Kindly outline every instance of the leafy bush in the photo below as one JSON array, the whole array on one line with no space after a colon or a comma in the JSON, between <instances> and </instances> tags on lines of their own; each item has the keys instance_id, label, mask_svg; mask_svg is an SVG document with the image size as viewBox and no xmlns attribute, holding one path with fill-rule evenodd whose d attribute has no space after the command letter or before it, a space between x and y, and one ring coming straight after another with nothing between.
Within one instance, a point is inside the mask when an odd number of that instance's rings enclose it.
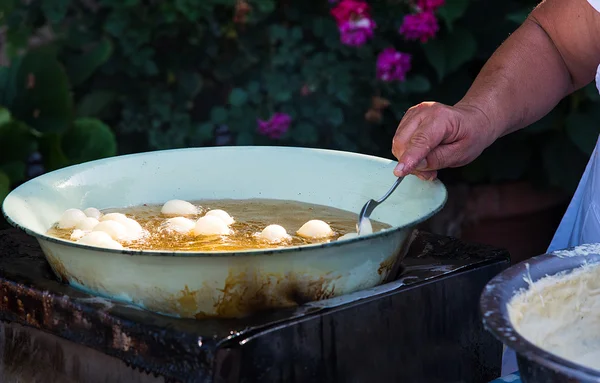
<instances>
[{"instance_id":1,"label":"leafy bush","mask_svg":"<svg viewBox=\"0 0 600 383\"><path fill-rule=\"evenodd\" d=\"M74 143L84 139L86 127L50 117L69 112L102 120L114 129L121 153L180 147L232 144L290 145L313 146L361 152L390 157L391 138L407 107L427 99L453 104L463 95L487 58L526 16L535 2L463 0L370 1L368 9L353 3L349 14L337 7L350 1L192 0L14 0L1 12L0 21L6 28L6 51L11 59L30 46L33 37L43 39L56 51L55 77L65 78L61 85L44 88L50 118L32 120L27 108L1 101L13 114L52 142L41 155L52 169L70 162L90 159L83 153L94 152L94 157L112 154L99 146L84 150ZM572 190L600 125L591 123L597 100L595 93L585 90L570 97L550 117L523 132L502 139L470 166L448 173L445 177L473 182L499 182L533 177ZM64 101L66 75L70 80L73 101ZM65 130L72 132L59 139L52 134ZM7 72L9 81L16 81L14 68ZM97 128L98 134L109 142L107 131Z\"/></svg>"},{"instance_id":2,"label":"leafy bush","mask_svg":"<svg viewBox=\"0 0 600 383\"><path fill-rule=\"evenodd\" d=\"M47 47L28 50L27 54L13 58L10 67L0 67L0 145L0 202L4 199L11 186L19 183L48 169L52 170L65 166L116 154L116 140L114 134L107 126L97 119L79 117L74 114L72 97L67 73L56 58L56 50ZM39 159L41 153L43 162Z\"/></svg>"}]
</instances>

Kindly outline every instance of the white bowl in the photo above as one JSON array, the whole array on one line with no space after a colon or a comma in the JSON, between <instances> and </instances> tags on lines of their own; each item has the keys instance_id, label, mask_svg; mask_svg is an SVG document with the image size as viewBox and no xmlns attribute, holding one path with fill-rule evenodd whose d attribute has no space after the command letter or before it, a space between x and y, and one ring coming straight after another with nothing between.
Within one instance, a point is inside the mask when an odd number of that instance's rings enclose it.
<instances>
[{"instance_id":1,"label":"white bowl","mask_svg":"<svg viewBox=\"0 0 600 383\"><path fill-rule=\"evenodd\" d=\"M47 236L46 232L66 209L94 207L101 209L163 203L168 200L237 199L263 198L307 202L357 212L368 199L381 197L395 181L392 170L396 163L391 160L358 154L318 149L279 147L215 147L160 151L109 158L69 167L40 176L18 187L8 195L3 204L3 212L10 223L36 237L53 270L63 280L74 286L95 294L135 304L150 310L176 316L201 318L205 316L238 317L265 308L284 307L352 292L382 283L396 261L403 256L401 250L415 226L441 209L446 201L446 189L440 181L424 181L409 175L388 200L374 211L372 218L391 225L390 229L356 238L320 244L275 249L232 252L178 252L104 249Z\"/></svg>"}]
</instances>

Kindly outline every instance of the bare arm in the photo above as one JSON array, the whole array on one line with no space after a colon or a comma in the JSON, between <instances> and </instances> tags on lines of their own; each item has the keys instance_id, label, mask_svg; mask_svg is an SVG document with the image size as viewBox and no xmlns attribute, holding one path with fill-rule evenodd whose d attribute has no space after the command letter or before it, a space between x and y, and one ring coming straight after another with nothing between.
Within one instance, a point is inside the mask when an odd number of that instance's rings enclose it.
<instances>
[{"instance_id":1,"label":"bare arm","mask_svg":"<svg viewBox=\"0 0 600 383\"><path fill-rule=\"evenodd\" d=\"M393 143L393 152L399 160L399 167L395 173L401 176L417 169L430 173L441 168L461 166L473 160L497 138L533 123L549 112L562 98L592 81L600 60L600 14L585 0L544 0L531 14L523 24L497 50L483 68L464 98L453 107L432 103L425 103L410 109L400 124Z\"/></svg>"},{"instance_id":2,"label":"bare arm","mask_svg":"<svg viewBox=\"0 0 600 383\"><path fill-rule=\"evenodd\" d=\"M461 103L472 105L481 109L493 123L493 130L502 135L524 127L538 120L550 111L565 96L593 80L596 68L600 62L600 14L585 0L546 0L535 9L524 23L495 53L484 67Z\"/></svg>"}]
</instances>

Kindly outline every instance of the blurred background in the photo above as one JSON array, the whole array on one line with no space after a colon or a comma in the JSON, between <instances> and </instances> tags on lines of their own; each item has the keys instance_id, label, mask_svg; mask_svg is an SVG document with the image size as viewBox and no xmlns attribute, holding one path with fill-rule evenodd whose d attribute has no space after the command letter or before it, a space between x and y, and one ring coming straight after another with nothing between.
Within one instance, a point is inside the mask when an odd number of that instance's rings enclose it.
<instances>
[{"instance_id":1,"label":"blurred background","mask_svg":"<svg viewBox=\"0 0 600 383\"><path fill-rule=\"evenodd\" d=\"M488 0L341 1L311 0L0 0L0 202L11 189L37 175L70 165L114 155L164 149L221 145L279 145L327 148L391 157L391 140L400 119L409 107L424 100L453 104L463 96L485 61L536 5L536 1ZM509 248L515 262L544 252L576 187L600 131L600 99L593 83L568 97L544 119L522 131L501 139L467 167L440 172L440 179L449 187L450 197L446 208L424 226L429 231Z\"/></svg>"}]
</instances>

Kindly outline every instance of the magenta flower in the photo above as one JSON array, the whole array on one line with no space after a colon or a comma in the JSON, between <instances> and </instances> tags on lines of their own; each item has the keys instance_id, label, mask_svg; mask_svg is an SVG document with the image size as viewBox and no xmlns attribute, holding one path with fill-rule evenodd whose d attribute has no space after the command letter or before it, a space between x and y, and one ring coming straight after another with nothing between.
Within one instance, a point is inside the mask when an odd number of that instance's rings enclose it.
<instances>
[{"instance_id":1,"label":"magenta flower","mask_svg":"<svg viewBox=\"0 0 600 383\"><path fill-rule=\"evenodd\" d=\"M331 13L336 20L338 26L354 18L370 18L369 13L369 6L366 2L362 1L354 0L342 0L336 7L331 10Z\"/></svg>"},{"instance_id":2,"label":"magenta flower","mask_svg":"<svg viewBox=\"0 0 600 383\"><path fill-rule=\"evenodd\" d=\"M402 25L399 30L399 33L409 40L418 40L424 43L435 36L439 29L438 21L432 11L426 11L419 13L405 16Z\"/></svg>"},{"instance_id":3,"label":"magenta flower","mask_svg":"<svg viewBox=\"0 0 600 383\"><path fill-rule=\"evenodd\" d=\"M372 38L376 25L369 14L369 6L366 2L354 0L342 0L331 12L337 23L340 33L341 42L346 45L355 46L363 45L368 39Z\"/></svg>"},{"instance_id":4,"label":"magenta flower","mask_svg":"<svg viewBox=\"0 0 600 383\"><path fill-rule=\"evenodd\" d=\"M257 120L258 126L257 130L259 134L266 136L272 139L278 139L286 133L289 128L291 121L291 117L284 113L276 113L267 121Z\"/></svg>"},{"instance_id":5,"label":"magenta flower","mask_svg":"<svg viewBox=\"0 0 600 383\"><path fill-rule=\"evenodd\" d=\"M344 23L339 26L341 42L346 45L353 46L361 46L369 39L373 37L373 32L376 26L373 20L366 18L362 18L355 21L354 20L350 20Z\"/></svg>"},{"instance_id":6,"label":"magenta flower","mask_svg":"<svg viewBox=\"0 0 600 383\"><path fill-rule=\"evenodd\" d=\"M376 64L377 78L386 82L395 81L404 81L407 73L411 68L411 55L406 53L399 52L390 47L382 51L378 56Z\"/></svg>"},{"instance_id":7,"label":"magenta flower","mask_svg":"<svg viewBox=\"0 0 600 383\"><path fill-rule=\"evenodd\" d=\"M417 0L416 5L420 12L427 11L435 11L439 8L443 6L445 4L445 0Z\"/></svg>"}]
</instances>

